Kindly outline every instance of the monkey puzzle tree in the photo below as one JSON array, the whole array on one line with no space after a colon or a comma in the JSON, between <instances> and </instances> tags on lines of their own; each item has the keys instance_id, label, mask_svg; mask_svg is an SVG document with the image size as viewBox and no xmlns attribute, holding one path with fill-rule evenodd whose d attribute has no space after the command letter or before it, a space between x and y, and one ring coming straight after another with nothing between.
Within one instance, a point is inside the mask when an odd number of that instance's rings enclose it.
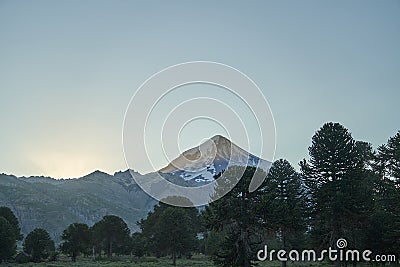
<instances>
[{"instance_id":1,"label":"monkey puzzle tree","mask_svg":"<svg viewBox=\"0 0 400 267\"><path fill-rule=\"evenodd\" d=\"M136 232L132 234L132 254L138 257L141 257L145 255L145 241L143 237L142 233Z\"/></svg>"},{"instance_id":2,"label":"monkey puzzle tree","mask_svg":"<svg viewBox=\"0 0 400 267\"><path fill-rule=\"evenodd\" d=\"M266 180L266 188L262 198L264 207L261 212L264 214L265 218L266 227L272 229L278 235L282 245L282 249L287 250L288 248L298 244L300 238L306 231L306 204L305 189L302 184L300 176L288 161L281 159L276 161L275 161L269 170ZM282 261L282 267L286 266L286 261Z\"/></svg>"},{"instance_id":3,"label":"monkey puzzle tree","mask_svg":"<svg viewBox=\"0 0 400 267\"><path fill-rule=\"evenodd\" d=\"M258 210L261 206L262 199L262 195L265 190L265 182L255 191L249 193L249 186L252 179L256 172L256 168L252 167L246 167L234 166L229 168L222 174L223 180L217 176L217 186L215 190L215 195L217 196L222 193L228 184L235 185L226 195L213 202L204 209L203 216L203 221L208 230L220 232L224 232L224 239L220 241L222 249L214 251L217 252L212 256L215 263L225 266L242 266L247 267L252 265L261 242L260 237L260 218ZM261 175L266 176L263 171Z\"/></svg>"},{"instance_id":4,"label":"monkey puzzle tree","mask_svg":"<svg viewBox=\"0 0 400 267\"><path fill-rule=\"evenodd\" d=\"M0 217L0 262L10 259L16 252L16 243L15 232L13 227L4 217Z\"/></svg>"},{"instance_id":5,"label":"monkey puzzle tree","mask_svg":"<svg viewBox=\"0 0 400 267\"><path fill-rule=\"evenodd\" d=\"M142 219L138 224L143 232L141 237L145 244L148 251L153 253L157 256L169 254L172 255L173 265L176 265L176 258L181 255L188 255L196 248L196 236L199 230L199 214L197 209L193 207L185 207L187 208L172 206L161 202L155 206L153 211L149 212L146 219Z\"/></svg>"},{"instance_id":6,"label":"monkey puzzle tree","mask_svg":"<svg viewBox=\"0 0 400 267\"><path fill-rule=\"evenodd\" d=\"M63 232L62 237L63 242L60 246L61 251L67 254L71 257L71 260L75 262L77 257L80 253L84 253L88 254L90 249L91 241L91 232L88 225L80 223L73 223L68 226Z\"/></svg>"},{"instance_id":7,"label":"monkey puzzle tree","mask_svg":"<svg viewBox=\"0 0 400 267\"><path fill-rule=\"evenodd\" d=\"M2 206L0 209L0 261L10 259L16 252L16 240L22 240L23 237L20 231L19 223L17 218L9 207Z\"/></svg>"},{"instance_id":8,"label":"monkey puzzle tree","mask_svg":"<svg viewBox=\"0 0 400 267\"><path fill-rule=\"evenodd\" d=\"M389 138L386 144L382 145L378 148L378 152L375 158L374 166L374 170L378 177L375 190L375 203L373 216L371 217L370 224L368 231L368 241L372 249L377 253L388 254L400 250L400 201L399 203L400 195L400 130L397 134Z\"/></svg>"},{"instance_id":9,"label":"monkey puzzle tree","mask_svg":"<svg viewBox=\"0 0 400 267\"><path fill-rule=\"evenodd\" d=\"M25 252L30 255L32 261L37 262L48 258L55 251L55 247L54 242L51 238L49 234L45 229L37 228L30 232L25 239L23 246Z\"/></svg>"},{"instance_id":10,"label":"monkey puzzle tree","mask_svg":"<svg viewBox=\"0 0 400 267\"><path fill-rule=\"evenodd\" d=\"M93 237L93 241L96 246L102 248L107 254L108 258L111 258L114 252L125 253L130 251L131 240L130 237L130 230L124 220L117 216L113 215L106 215L98 222L92 227Z\"/></svg>"},{"instance_id":11,"label":"monkey puzzle tree","mask_svg":"<svg viewBox=\"0 0 400 267\"><path fill-rule=\"evenodd\" d=\"M313 239L318 246L330 246L334 247L337 239L344 237L351 240L358 225L363 225L371 212L373 180L371 173L366 167L369 159L372 154L370 145L363 142L356 142L347 129L338 123L334 123L330 122L323 125L315 134L312 138L312 144L309 148L310 159L306 162L305 158L300 164L302 173L309 191L311 210L311 223ZM351 246L355 246L357 242L355 240Z\"/></svg>"},{"instance_id":12,"label":"monkey puzzle tree","mask_svg":"<svg viewBox=\"0 0 400 267\"><path fill-rule=\"evenodd\" d=\"M11 225L13 229L15 236L16 239L18 240L22 240L23 238L22 233L21 235L19 223L17 218L9 207L2 206L1 208L0 206L0 217L4 217Z\"/></svg>"}]
</instances>

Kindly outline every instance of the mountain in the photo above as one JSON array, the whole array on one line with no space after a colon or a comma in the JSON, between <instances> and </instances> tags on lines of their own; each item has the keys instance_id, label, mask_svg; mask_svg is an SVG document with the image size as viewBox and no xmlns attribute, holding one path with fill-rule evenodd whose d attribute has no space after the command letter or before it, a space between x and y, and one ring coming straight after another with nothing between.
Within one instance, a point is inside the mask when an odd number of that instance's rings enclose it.
<instances>
[{"instance_id":1,"label":"mountain","mask_svg":"<svg viewBox=\"0 0 400 267\"><path fill-rule=\"evenodd\" d=\"M45 228L58 243L63 230L70 224L76 222L82 222L91 226L105 215L112 214L119 216L125 220L131 230L137 230L136 222L145 217L157 202L142 190L132 177L128 170L110 175L100 171L96 171L83 177L74 179L54 179L50 177L37 176L33 177L17 177L12 175L0 174L0 206L7 206L11 208L19 220L22 232L25 236L36 227ZM167 180L178 185L188 187L196 187L207 183L213 180L214 175L226 169L228 165L253 166L258 166L266 170L270 167L270 162L259 158L247 152L222 136L217 135L198 146L184 152L167 166L158 172ZM133 171L135 177L149 182L154 190L165 191L165 187L152 183L157 173L150 173L143 175Z\"/></svg>"},{"instance_id":2,"label":"mountain","mask_svg":"<svg viewBox=\"0 0 400 267\"><path fill-rule=\"evenodd\" d=\"M214 180L214 176L222 171L227 169L228 165L251 166L258 167L266 171L270 167L271 162L259 158L253 155L236 145L226 138L220 135L216 135L196 147L187 150L165 167L159 170L160 173L165 174L170 174L181 177L187 181L193 180L202 183Z\"/></svg>"},{"instance_id":3,"label":"mountain","mask_svg":"<svg viewBox=\"0 0 400 267\"><path fill-rule=\"evenodd\" d=\"M25 236L36 227L41 227L49 231L53 239L59 242L61 233L70 223L79 222L86 223L91 226L105 215L112 214L119 216L125 220L131 230L137 230L136 222L145 217L157 202L146 194L134 181L128 171L118 172L113 175L98 171L80 178L59 180L48 177L17 177L12 175L0 174L0 206L7 206L11 208L19 220L22 232Z\"/></svg>"}]
</instances>

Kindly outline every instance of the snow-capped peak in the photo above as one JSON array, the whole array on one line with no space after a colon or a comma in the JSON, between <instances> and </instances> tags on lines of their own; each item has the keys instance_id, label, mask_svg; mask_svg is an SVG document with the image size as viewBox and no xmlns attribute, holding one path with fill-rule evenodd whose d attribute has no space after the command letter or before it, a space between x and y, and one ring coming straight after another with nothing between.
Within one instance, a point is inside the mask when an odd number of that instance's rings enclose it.
<instances>
[{"instance_id":1,"label":"snow-capped peak","mask_svg":"<svg viewBox=\"0 0 400 267\"><path fill-rule=\"evenodd\" d=\"M270 167L270 162L259 158L249 153L233 143L222 135L215 135L198 146L185 151L168 165L160 170L161 173L168 173L178 175L186 180L190 180L194 179L199 182L213 181L215 175L226 169L228 165L251 166L258 166L266 170Z\"/></svg>"}]
</instances>

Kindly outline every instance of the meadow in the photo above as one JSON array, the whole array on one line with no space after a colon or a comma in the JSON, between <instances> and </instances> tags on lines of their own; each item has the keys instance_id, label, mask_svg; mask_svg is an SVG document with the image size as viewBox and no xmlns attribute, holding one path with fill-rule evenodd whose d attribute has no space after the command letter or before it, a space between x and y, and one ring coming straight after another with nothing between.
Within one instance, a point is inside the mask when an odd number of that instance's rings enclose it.
<instances>
[{"instance_id":1,"label":"meadow","mask_svg":"<svg viewBox=\"0 0 400 267\"><path fill-rule=\"evenodd\" d=\"M126 267L130 266L137 267L156 267L173 266L172 261L170 257L154 258L156 257L146 257L138 258L127 256L114 257L112 260L105 258L94 261L91 260L91 258L79 257L76 262L72 262L66 255L60 255L57 261L51 262L31 263L33 262L22 264L9 264L3 265L11 267L17 266L40 267L65 267L69 266L74 267L97 267L101 266L114 267ZM189 259L183 258L177 259L176 267L211 267L215 266L212 261L207 256L198 254ZM321 263L299 262L295 263L291 262L287 262L287 267L302 267L333 266L335 265L325 262ZM258 267L280 267L282 264L278 261L270 262L264 261L266 262L258 262ZM366 264L358 264L358 266L367 266ZM373 265L368 263L368 266L375 266Z\"/></svg>"}]
</instances>

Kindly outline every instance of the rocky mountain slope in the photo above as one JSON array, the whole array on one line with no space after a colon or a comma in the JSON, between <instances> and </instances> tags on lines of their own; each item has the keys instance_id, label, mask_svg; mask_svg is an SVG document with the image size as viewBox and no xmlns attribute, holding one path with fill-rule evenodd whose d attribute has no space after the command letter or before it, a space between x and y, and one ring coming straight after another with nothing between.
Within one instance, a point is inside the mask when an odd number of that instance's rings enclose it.
<instances>
[{"instance_id":1,"label":"rocky mountain slope","mask_svg":"<svg viewBox=\"0 0 400 267\"><path fill-rule=\"evenodd\" d=\"M0 206L8 206L13 210L20 222L22 233L25 235L38 226L49 231L53 238L59 242L62 231L71 223L82 222L91 225L98 221L106 214L114 214L124 219L132 230L137 229L136 221L144 218L157 202L142 191L135 183L128 171L120 172L111 175L98 171L80 178L59 180L47 177L17 177L0 173Z\"/></svg>"}]
</instances>

